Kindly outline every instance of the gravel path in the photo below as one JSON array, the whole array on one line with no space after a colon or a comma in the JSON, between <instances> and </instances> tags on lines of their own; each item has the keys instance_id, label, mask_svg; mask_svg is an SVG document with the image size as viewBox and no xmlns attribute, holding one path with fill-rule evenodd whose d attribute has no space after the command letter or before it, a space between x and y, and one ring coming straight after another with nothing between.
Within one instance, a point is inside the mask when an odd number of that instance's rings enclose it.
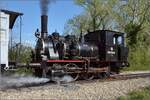
<instances>
[{"instance_id":1,"label":"gravel path","mask_svg":"<svg viewBox=\"0 0 150 100\"><path fill-rule=\"evenodd\" d=\"M150 86L150 78L137 78L139 79L122 80L118 81L102 82L88 83L82 84L72 83L60 85L47 85L43 86L26 88L16 89L11 89L4 91L0 91L0 100L7 99L20 99L18 100L27 99L66 99L92 99L99 100L97 99L104 100L110 100L115 99L119 96L124 95L129 92L134 90L139 89L146 86Z\"/></svg>"}]
</instances>

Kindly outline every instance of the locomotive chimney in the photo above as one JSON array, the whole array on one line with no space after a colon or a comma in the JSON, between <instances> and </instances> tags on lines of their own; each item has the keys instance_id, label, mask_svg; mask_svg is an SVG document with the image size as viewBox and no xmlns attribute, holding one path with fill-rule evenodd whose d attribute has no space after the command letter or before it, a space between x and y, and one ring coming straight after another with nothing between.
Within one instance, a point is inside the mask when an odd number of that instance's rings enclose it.
<instances>
[{"instance_id":1,"label":"locomotive chimney","mask_svg":"<svg viewBox=\"0 0 150 100\"><path fill-rule=\"evenodd\" d=\"M48 20L48 16L46 15L42 15L41 18L41 38L45 38L46 37L48 32L47 29Z\"/></svg>"}]
</instances>

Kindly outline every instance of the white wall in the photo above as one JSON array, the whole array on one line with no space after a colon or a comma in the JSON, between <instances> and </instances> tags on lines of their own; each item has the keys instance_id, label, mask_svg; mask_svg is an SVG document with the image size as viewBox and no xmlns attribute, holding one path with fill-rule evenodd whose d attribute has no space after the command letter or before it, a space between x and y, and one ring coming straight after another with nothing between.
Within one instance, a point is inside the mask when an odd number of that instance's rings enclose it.
<instances>
[{"instance_id":1,"label":"white wall","mask_svg":"<svg viewBox=\"0 0 150 100\"><path fill-rule=\"evenodd\" d=\"M9 15L4 13L5 12L0 12L0 64L6 64L7 68L8 66L8 50L9 36Z\"/></svg>"}]
</instances>

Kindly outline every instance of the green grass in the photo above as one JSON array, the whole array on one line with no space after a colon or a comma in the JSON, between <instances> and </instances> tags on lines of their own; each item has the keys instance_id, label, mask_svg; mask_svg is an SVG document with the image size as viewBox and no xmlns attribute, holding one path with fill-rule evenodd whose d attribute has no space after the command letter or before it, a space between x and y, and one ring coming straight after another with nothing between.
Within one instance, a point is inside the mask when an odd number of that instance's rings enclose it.
<instances>
[{"instance_id":1,"label":"green grass","mask_svg":"<svg viewBox=\"0 0 150 100\"><path fill-rule=\"evenodd\" d=\"M32 69L22 68L18 68L16 72L17 74L21 74L32 75Z\"/></svg>"},{"instance_id":2,"label":"green grass","mask_svg":"<svg viewBox=\"0 0 150 100\"><path fill-rule=\"evenodd\" d=\"M121 70L123 71L150 71L150 66L128 66L130 67L126 67Z\"/></svg>"},{"instance_id":3,"label":"green grass","mask_svg":"<svg viewBox=\"0 0 150 100\"><path fill-rule=\"evenodd\" d=\"M121 96L116 100L150 100L150 87L147 87L143 89L138 91L134 91L127 94L127 96Z\"/></svg>"}]
</instances>

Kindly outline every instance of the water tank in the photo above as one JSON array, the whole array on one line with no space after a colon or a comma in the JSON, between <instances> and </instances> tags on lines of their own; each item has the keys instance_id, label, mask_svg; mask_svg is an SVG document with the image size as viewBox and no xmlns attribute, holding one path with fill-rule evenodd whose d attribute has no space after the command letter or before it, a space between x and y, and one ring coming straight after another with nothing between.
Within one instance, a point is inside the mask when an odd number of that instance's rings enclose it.
<instances>
[{"instance_id":1,"label":"water tank","mask_svg":"<svg viewBox=\"0 0 150 100\"><path fill-rule=\"evenodd\" d=\"M1 66L5 66L8 67L8 49L9 35L9 14L3 13L5 12L0 11L0 64Z\"/></svg>"}]
</instances>

